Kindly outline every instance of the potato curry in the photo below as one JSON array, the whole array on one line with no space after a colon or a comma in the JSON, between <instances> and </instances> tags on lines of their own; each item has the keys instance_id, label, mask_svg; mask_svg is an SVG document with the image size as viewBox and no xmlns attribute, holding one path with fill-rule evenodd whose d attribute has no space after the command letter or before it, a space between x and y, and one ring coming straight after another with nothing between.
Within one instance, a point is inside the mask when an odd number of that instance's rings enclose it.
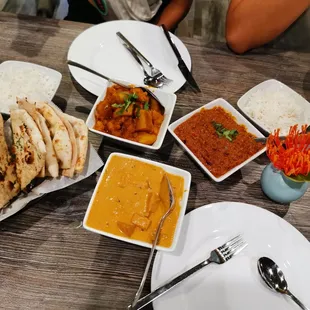
<instances>
[{"instance_id":1,"label":"potato curry","mask_svg":"<svg viewBox=\"0 0 310 310\"><path fill-rule=\"evenodd\" d=\"M160 219L169 207L169 191L166 176L167 175L172 185L175 198L175 205L173 210L165 221L160 234L158 245L165 247L170 247L173 241L177 222L180 211L180 202L183 196L184 190L184 178L167 173L160 167L136 160L114 155L111 159L95 195L86 223L89 227L116 235L149 243L153 242Z\"/></svg>"},{"instance_id":2,"label":"potato curry","mask_svg":"<svg viewBox=\"0 0 310 310\"><path fill-rule=\"evenodd\" d=\"M140 88L126 88L119 85L113 85L107 89L106 97L97 106L95 114L95 124L94 129L122 138L128 139L137 142L144 144L151 145L156 141L161 125L164 119L164 109L157 100Z\"/></svg>"},{"instance_id":3,"label":"potato curry","mask_svg":"<svg viewBox=\"0 0 310 310\"><path fill-rule=\"evenodd\" d=\"M220 107L215 107L211 109L202 109L177 127L174 132L206 167L214 176L219 177L223 175L255 154L263 148L263 144L259 143L254 140L255 136L248 132L246 127L237 123L235 117L230 113Z\"/></svg>"}]
</instances>

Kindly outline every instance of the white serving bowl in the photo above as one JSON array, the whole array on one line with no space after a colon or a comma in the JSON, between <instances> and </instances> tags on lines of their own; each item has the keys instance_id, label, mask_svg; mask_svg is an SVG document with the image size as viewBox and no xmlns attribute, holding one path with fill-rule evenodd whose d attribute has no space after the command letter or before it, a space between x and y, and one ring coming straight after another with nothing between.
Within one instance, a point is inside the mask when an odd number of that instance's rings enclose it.
<instances>
[{"instance_id":1,"label":"white serving bowl","mask_svg":"<svg viewBox=\"0 0 310 310\"><path fill-rule=\"evenodd\" d=\"M275 94L280 93L283 97L290 98L292 103L294 104L296 108L300 109L301 113L296 121L289 124L285 129L281 130L281 134L285 135L288 134L289 128L297 122L301 125L310 123L310 103L304 98L292 89L286 85L274 79L270 79L263 82L255 86L248 91L238 100L237 105L240 110L251 120L258 126L267 133L271 133L276 129L280 127L280 123L274 122L267 122L268 117L267 113L271 113L268 111L259 117L254 117L250 115L247 111L247 106L248 108L250 98L255 95L256 92L261 92L265 94ZM278 119L284 116L282 109L272 109ZM273 103L271 98L268 103L272 108Z\"/></svg>"},{"instance_id":2,"label":"white serving bowl","mask_svg":"<svg viewBox=\"0 0 310 310\"><path fill-rule=\"evenodd\" d=\"M151 88L150 89L159 100L162 105L165 109L164 118L163 122L161 125L156 141L152 145L148 145L140 143L126 139L114 136L94 129L95 121L95 113L97 105L105 98L106 94L107 88L115 84L110 81L104 89L102 93L97 99L87 119L86 124L90 131L101 135L122 144L126 144L130 146L134 146L135 148L139 148L153 150L157 150L161 147L167 131L168 127L175 105L177 96L175 94L167 93L163 91L157 89ZM131 85L131 83L121 81L122 84L127 85Z\"/></svg>"},{"instance_id":3,"label":"white serving bowl","mask_svg":"<svg viewBox=\"0 0 310 310\"><path fill-rule=\"evenodd\" d=\"M89 204L83 221L83 227L89 231L120 240L130 243L149 248L153 245L149 243L121 236L106 232L102 230L95 229L87 225L87 220L94 200L104 175L109 165L110 161L113 156L117 156L137 160L141 162L150 164L164 169L168 173L183 177L184 179L184 193L182 198L180 202L180 210L178 219L172 243L170 247L155 246L157 250L169 251L173 251L175 249L180 234L181 228L187 205L188 197L190 188L191 180L191 174L184 170L171 166L153 161L142 158L124 154L120 153L112 153L107 160L104 167ZM104 205L101 206L104 207Z\"/></svg>"},{"instance_id":4,"label":"white serving bowl","mask_svg":"<svg viewBox=\"0 0 310 310\"><path fill-rule=\"evenodd\" d=\"M246 160L223 175L219 177L214 176L203 164L185 144L181 140L174 132L177 127L195 114L199 112L202 108L209 109L216 107L221 107L232 114L236 119L237 123L246 127L248 132L258 137L264 137L262 133L259 131L243 116L232 106L225 100L221 98L219 98L203 106L184 116L170 125L168 128L169 131L173 136L180 144L191 156L198 164L213 180L217 182L221 182L257 157L265 152L266 148L264 148Z\"/></svg>"}]
</instances>

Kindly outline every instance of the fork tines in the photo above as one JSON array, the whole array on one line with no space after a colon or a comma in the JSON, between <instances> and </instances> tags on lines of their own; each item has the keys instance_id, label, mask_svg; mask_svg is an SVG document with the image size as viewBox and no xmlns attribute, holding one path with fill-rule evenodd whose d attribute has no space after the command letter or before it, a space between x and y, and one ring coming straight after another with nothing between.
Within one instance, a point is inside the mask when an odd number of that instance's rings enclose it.
<instances>
[{"instance_id":1,"label":"fork tines","mask_svg":"<svg viewBox=\"0 0 310 310\"><path fill-rule=\"evenodd\" d=\"M217 249L220 253L224 261L225 261L229 260L232 256L236 255L240 252L248 245L243 239L241 235L239 235L235 237L221 246Z\"/></svg>"}]
</instances>

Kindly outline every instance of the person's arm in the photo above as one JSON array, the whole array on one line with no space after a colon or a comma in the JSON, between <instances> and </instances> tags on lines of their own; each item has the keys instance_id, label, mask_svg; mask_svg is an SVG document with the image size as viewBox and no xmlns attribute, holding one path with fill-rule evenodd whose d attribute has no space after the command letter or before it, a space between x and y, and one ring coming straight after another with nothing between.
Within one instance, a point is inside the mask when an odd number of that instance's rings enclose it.
<instances>
[{"instance_id":1,"label":"person's arm","mask_svg":"<svg viewBox=\"0 0 310 310\"><path fill-rule=\"evenodd\" d=\"M226 41L230 48L237 53L243 53L250 49L266 44L274 39L288 28L310 5L310 0L232 0L229 7L226 20Z\"/></svg>"},{"instance_id":2,"label":"person's arm","mask_svg":"<svg viewBox=\"0 0 310 310\"><path fill-rule=\"evenodd\" d=\"M190 9L193 0L170 0L170 2L165 8L161 14L156 22L157 25L161 25L164 24L167 28L169 30L173 30L184 17L186 16Z\"/></svg>"}]
</instances>

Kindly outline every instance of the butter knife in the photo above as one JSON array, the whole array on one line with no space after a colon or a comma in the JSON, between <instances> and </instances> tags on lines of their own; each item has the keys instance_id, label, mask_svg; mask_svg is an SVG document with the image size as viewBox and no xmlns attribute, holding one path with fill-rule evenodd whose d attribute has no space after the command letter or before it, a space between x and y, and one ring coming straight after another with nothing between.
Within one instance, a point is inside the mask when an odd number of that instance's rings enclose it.
<instances>
[{"instance_id":1,"label":"butter knife","mask_svg":"<svg viewBox=\"0 0 310 310\"><path fill-rule=\"evenodd\" d=\"M171 37L168 31L165 26L166 25L161 25L161 26L166 37L175 55L178 60L178 66L181 72L186 80L192 88L199 92L201 92L200 88L199 87L188 68L187 67Z\"/></svg>"}]
</instances>

